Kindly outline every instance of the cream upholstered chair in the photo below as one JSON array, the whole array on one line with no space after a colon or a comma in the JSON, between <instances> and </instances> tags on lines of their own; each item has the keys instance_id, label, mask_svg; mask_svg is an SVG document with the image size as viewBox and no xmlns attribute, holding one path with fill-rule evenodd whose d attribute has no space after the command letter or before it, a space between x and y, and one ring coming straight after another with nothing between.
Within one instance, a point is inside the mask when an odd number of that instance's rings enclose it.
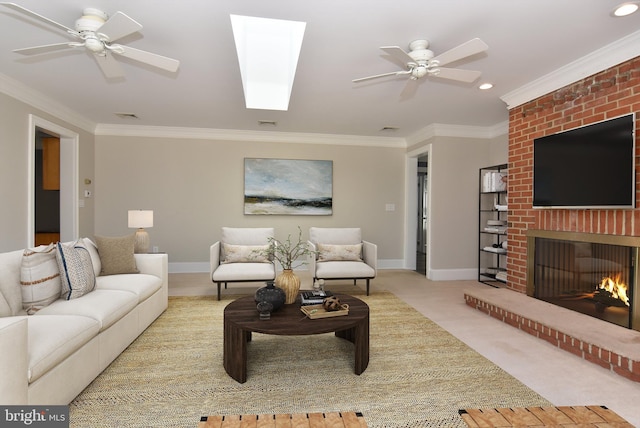
<instances>
[{"instance_id":1,"label":"cream upholstered chair","mask_svg":"<svg viewBox=\"0 0 640 428\"><path fill-rule=\"evenodd\" d=\"M268 238L274 238L274 228L235 228L223 227L220 240L210 246L210 272L212 281L217 285L217 297L220 301L222 283L227 289L227 282L253 282L274 280L276 276L275 263L260 252L267 250L270 244Z\"/></svg>"},{"instance_id":2,"label":"cream upholstered chair","mask_svg":"<svg viewBox=\"0 0 640 428\"><path fill-rule=\"evenodd\" d=\"M311 227L309 231L309 247L317 253L310 258L309 267L314 279L332 280L345 279L353 279L355 284L358 279L366 279L366 294L369 295L370 280L376 277L377 269L377 244L361 240L361 228L325 228Z\"/></svg>"}]
</instances>

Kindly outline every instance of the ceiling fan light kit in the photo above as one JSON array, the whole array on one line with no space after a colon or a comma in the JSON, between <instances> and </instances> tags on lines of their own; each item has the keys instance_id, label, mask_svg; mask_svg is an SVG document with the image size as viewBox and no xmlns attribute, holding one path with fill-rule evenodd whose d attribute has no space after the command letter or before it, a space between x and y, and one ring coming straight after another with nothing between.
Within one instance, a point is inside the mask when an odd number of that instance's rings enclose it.
<instances>
[{"instance_id":1,"label":"ceiling fan light kit","mask_svg":"<svg viewBox=\"0 0 640 428\"><path fill-rule=\"evenodd\" d=\"M85 8L81 17L75 21L75 30L14 3L0 2L0 5L29 18L39 21L64 32L66 36L80 40L31 47L13 50L14 52L24 55L37 55L67 49L72 49L83 47L93 54L96 62L106 78L124 78L124 72L112 54L120 55L145 64L171 72L176 72L180 61L149 52L118 44L111 44L115 41L142 30L142 25L120 11L111 16L98 9L92 8Z\"/></svg>"},{"instance_id":2,"label":"ceiling fan light kit","mask_svg":"<svg viewBox=\"0 0 640 428\"><path fill-rule=\"evenodd\" d=\"M353 83L389 76L408 75L410 80L417 80L426 76L430 76L468 83L476 81L481 75L480 71L441 67L443 66L486 51L489 47L477 37L467 42L436 56L433 51L429 49L429 41L425 39L414 40L409 45L409 53L397 46L384 46L380 49L405 65L405 70L386 73L354 79Z\"/></svg>"}]
</instances>

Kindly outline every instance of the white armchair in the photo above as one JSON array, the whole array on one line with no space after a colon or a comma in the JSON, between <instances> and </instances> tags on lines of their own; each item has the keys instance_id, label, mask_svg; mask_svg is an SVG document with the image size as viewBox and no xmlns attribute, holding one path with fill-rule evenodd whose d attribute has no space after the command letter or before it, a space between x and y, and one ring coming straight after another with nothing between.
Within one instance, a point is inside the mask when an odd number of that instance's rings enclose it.
<instances>
[{"instance_id":1,"label":"white armchair","mask_svg":"<svg viewBox=\"0 0 640 428\"><path fill-rule=\"evenodd\" d=\"M227 289L227 282L257 282L274 280L276 276L275 263L264 254L269 246L269 238L274 238L274 228L235 228L223 227L221 239L210 246L210 272L212 281L217 285L217 299L220 300L222 283Z\"/></svg>"},{"instance_id":2,"label":"white armchair","mask_svg":"<svg viewBox=\"0 0 640 428\"><path fill-rule=\"evenodd\" d=\"M376 277L377 269L377 245L361 239L361 228L325 228L311 227L309 231L309 242L310 248L317 253L309 259L309 267L314 279L335 280L354 279L354 286L358 279L366 279L366 294L369 296L370 280Z\"/></svg>"}]
</instances>

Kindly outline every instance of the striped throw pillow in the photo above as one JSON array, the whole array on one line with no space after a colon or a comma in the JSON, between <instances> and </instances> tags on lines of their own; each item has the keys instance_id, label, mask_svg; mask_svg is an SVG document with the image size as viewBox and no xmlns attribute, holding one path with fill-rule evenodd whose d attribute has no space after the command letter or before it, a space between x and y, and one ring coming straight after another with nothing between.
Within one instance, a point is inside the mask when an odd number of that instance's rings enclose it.
<instances>
[{"instance_id":1,"label":"striped throw pillow","mask_svg":"<svg viewBox=\"0 0 640 428\"><path fill-rule=\"evenodd\" d=\"M31 315L60 298L61 289L60 274L56 258L56 244L50 244L47 246L40 246L35 248L25 249L22 259L20 277L23 307L27 314Z\"/></svg>"}]
</instances>

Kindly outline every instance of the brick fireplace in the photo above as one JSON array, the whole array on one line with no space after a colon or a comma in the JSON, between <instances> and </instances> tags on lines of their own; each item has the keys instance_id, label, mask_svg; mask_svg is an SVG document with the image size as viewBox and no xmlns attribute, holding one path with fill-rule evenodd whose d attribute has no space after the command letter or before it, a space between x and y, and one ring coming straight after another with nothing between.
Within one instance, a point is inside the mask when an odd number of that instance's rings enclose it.
<instances>
[{"instance_id":1,"label":"brick fireplace","mask_svg":"<svg viewBox=\"0 0 640 428\"><path fill-rule=\"evenodd\" d=\"M596 241L603 239L617 238L637 240L640 235L640 146L638 142L640 120L636 120L636 209L533 209L533 141L537 138L627 114L640 112L640 57L637 57L509 110L508 190L509 198L508 225L507 288L518 293L518 299L532 299L526 293L532 294L531 286L533 279L530 234L554 233L596 237ZM598 364L632 380L640 382L640 353L625 348L620 351L592 340L582 338L572 332L562 331L562 327L546 323L544 313L546 302L535 303L525 302L522 307L543 309L525 314L517 313L508 307L471 295L465 295L466 303L492 316L570 352L588 361ZM608 322L596 320L606 330ZM638 334L631 330L628 334Z\"/></svg>"}]
</instances>

